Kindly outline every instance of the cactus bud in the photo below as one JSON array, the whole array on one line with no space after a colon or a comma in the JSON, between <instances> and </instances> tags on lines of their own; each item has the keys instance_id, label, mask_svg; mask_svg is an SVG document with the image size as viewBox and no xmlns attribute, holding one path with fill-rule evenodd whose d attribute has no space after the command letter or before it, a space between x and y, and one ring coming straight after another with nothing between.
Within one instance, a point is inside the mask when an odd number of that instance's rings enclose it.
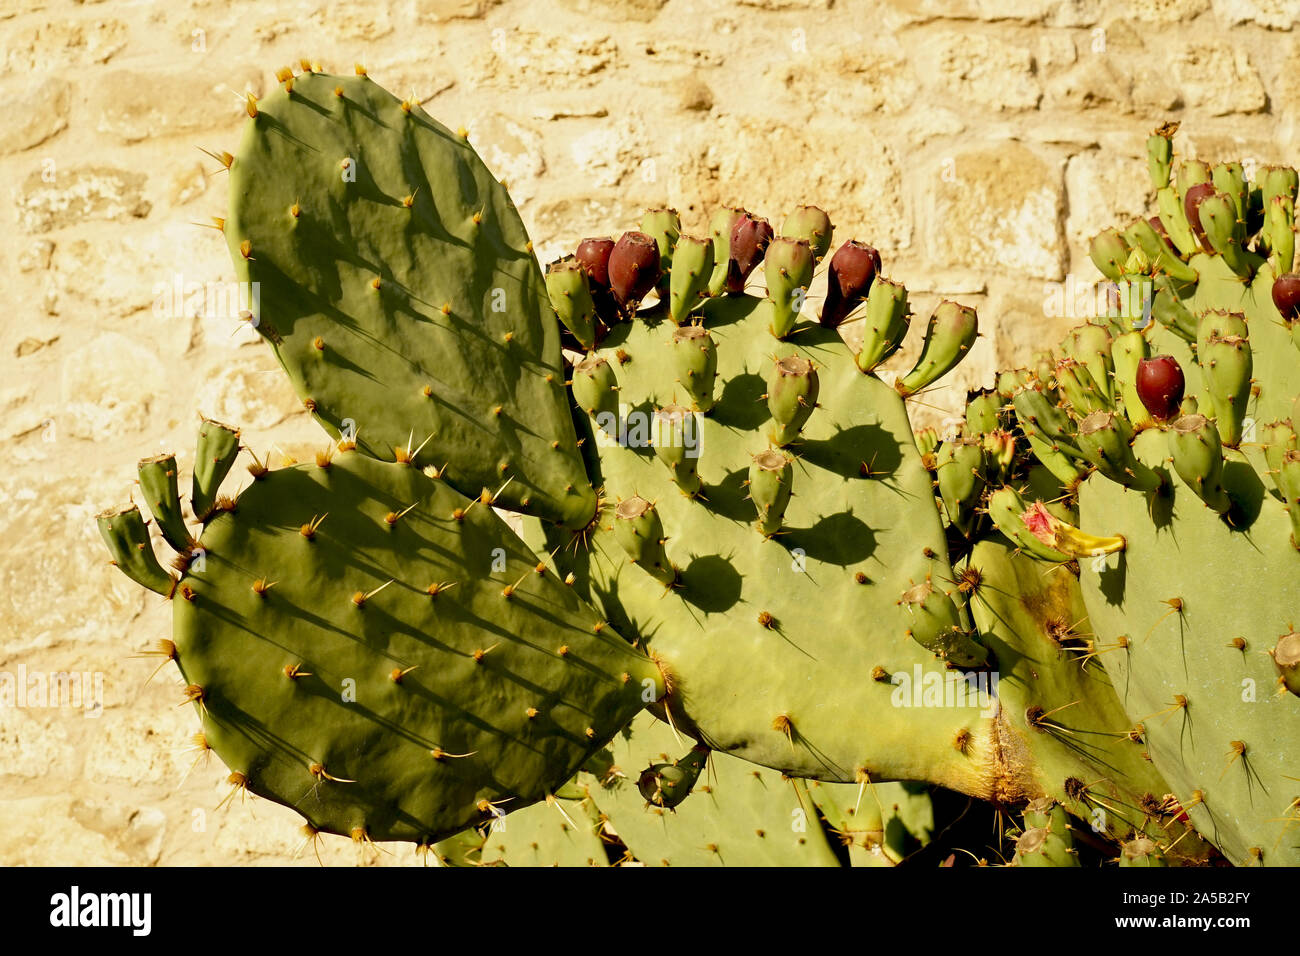
<instances>
[{"instance_id":1,"label":"cactus bud","mask_svg":"<svg viewBox=\"0 0 1300 956\"><path fill-rule=\"evenodd\" d=\"M618 382L614 370L602 356L590 355L573 367L572 382L572 394L579 407L590 415L607 434L618 435Z\"/></svg>"},{"instance_id":2,"label":"cactus bud","mask_svg":"<svg viewBox=\"0 0 1300 956\"><path fill-rule=\"evenodd\" d=\"M1126 242L1116 229L1107 229L1093 237L1089 245L1089 256L1102 274L1113 281L1119 281L1123 273L1123 266L1127 259L1130 251Z\"/></svg>"},{"instance_id":3,"label":"cactus bud","mask_svg":"<svg viewBox=\"0 0 1300 956\"><path fill-rule=\"evenodd\" d=\"M676 373L678 383L684 387L690 396L695 410L706 414L715 404L714 391L717 362L716 346L709 332L701 326L684 326L674 330L670 338L673 368Z\"/></svg>"},{"instance_id":4,"label":"cactus bud","mask_svg":"<svg viewBox=\"0 0 1300 956\"><path fill-rule=\"evenodd\" d=\"M672 764L653 764L638 776L638 789L642 797L653 806L670 809L676 807L688 796L706 765L710 750L702 744L697 744L686 756Z\"/></svg>"},{"instance_id":5,"label":"cactus bud","mask_svg":"<svg viewBox=\"0 0 1300 956\"><path fill-rule=\"evenodd\" d=\"M545 280L550 301L561 323L574 337L585 351L595 347L595 305L591 293L588 276L585 269L576 257L570 256L548 265Z\"/></svg>"},{"instance_id":6,"label":"cactus bud","mask_svg":"<svg viewBox=\"0 0 1300 956\"><path fill-rule=\"evenodd\" d=\"M1300 632L1291 632L1279 638L1275 647L1268 651L1280 676L1280 682L1291 694L1300 696Z\"/></svg>"},{"instance_id":7,"label":"cactus bud","mask_svg":"<svg viewBox=\"0 0 1300 956\"><path fill-rule=\"evenodd\" d=\"M700 439L698 422L694 414L687 408L675 404L666 406L656 411L653 421L652 443L657 458L669 469L673 481L684 494L695 497L701 489L701 481L697 472L700 449Z\"/></svg>"},{"instance_id":8,"label":"cactus bud","mask_svg":"<svg viewBox=\"0 0 1300 956\"><path fill-rule=\"evenodd\" d=\"M632 561L667 587L673 585L677 579L677 572L668 560L664 546L665 538L661 521L653 504L637 495L619 502L615 510L614 530L616 538Z\"/></svg>"},{"instance_id":9,"label":"cactus bud","mask_svg":"<svg viewBox=\"0 0 1300 956\"><path fill-rule=\"evenodd\" d=\"M811 283L814 269L814 255L808 243L802 239L776 238L768 246L765 258L765 274L772 319L770 330L775 337L784 338L793 328L798 319L808 287Z\"/></svg>"},{"instance_id":10,"label":"cactus bud","mask_svg":"<svg viewBox=\"0 0 1300 956\"><path fill-rule=\"evenodd\" d=\"M978 334L978 321L975 309L945 299L935 310L928 325L921 353L913 369L897 383L896 388L903 396L913 394L939 379L957 365L969 352Z\"/></svg>"},{"instance_id":11,"label":"cactus bud","mask_svg":"<svg viewBox=\"0 0 1300 956\"><path fill-rule=\"evenodd\" d=\"M675 325L680 325L701 300L713 271L714 263L713 245L710 240L687 236L680 236L676 243L669 280L669 318Z\"/></svg>"},{"instance_id":12,"label":"cactus bud","mask_svg":"<svg viewBox=\"0 0 1300 956\"><path fill-rule=\"evenodd\" d=\"M782 452L769 449L754 456L749 471L749 495L757 510L758 515L757 528L766 538L779 531L791 495L792 475L791 459Z\"/></svg>"},{"instance_id":13,"label":"cactus bud","mask_svg":"<svg viewBox=\"0 0 1300 956\"><path fill-rule=\"evenodd\" d=\"M667 208L648 211L642 218L639 227L641 231L655 240L659 253L660 275L656 282L661 300L667 297L675 250L681 231L680 219L676 210Z\"/></svg>"},{"instance_id":14,"label":"cactus bud","mask_svg":"<svg viewBox=\"0 0 1300 956\"><path fill-rule=\"evenodd\" d=\"M781 233L783 237L801 239L807 242L816 260L820 261L829 249L832 240L833 226L827 214L817 206L799 206L788 215L782 226Z\"/></svg>"},{"instance_id":15,"label":"cactus bud","mask_svg":"<svg viewBox=\"0 0 1300 956\"><path fill-rule=\"evenodd\" d=\"M1207 505L1221 515L1229 510L1231 503L1222 485L1223 459L1219 431L1201 414L1178 418L1167 432L1175 470L1182 479Z\"/></svg>"},{"instance_id":16,"label":"cactus bud","mask_svg":"<svg viewBox=\"0 0 1300 956\"><path fill-rule=\"evenodd\" d=\"M815 408L819 390L819 383L817 373L811 362L803 357L791 355L775 361L769 374L767 399L768 407L775 424L770 436L773 443L778 446L786 446L795 439Z\"/></svg>"}]
</instances>

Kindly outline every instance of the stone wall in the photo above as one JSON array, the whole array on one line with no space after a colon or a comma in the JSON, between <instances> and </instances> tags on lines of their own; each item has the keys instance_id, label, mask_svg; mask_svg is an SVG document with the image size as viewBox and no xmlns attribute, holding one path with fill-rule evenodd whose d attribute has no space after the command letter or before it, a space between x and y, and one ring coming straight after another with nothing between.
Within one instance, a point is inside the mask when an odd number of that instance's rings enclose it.
<instances>
[{"instance_id":1,"label":"stone wall","mask_svg":"<svg viewBox=\"0 0 1300 956\"><path fill-rule=\"evenodd\" d=\"M91 516L128 496L137 458L174 449L188 471L197 412L241 425L253 449L304 456L324 443L264 348L234 321L197 316L166 301L171 284L232 279L222 236L197 224L224 213L226 182L218 164L198 150L234 149L246 91L268 90L276 68L307 56L339 71L362 61L380 84L416 98L452 128L462 126L515 195L543 259L569 249L579 236L623 231L647 205L673 204L694 232L718 203L739 203L774 218L799 201L830 210L840 239L856 236L880 247L890 276L905 281L922 316L945 294L977 305L985 334L959 377L962 385L989 384L992 372L1058 340L1070 321L1043 308L1053 283L1096 278L1083 244L1094 231L1140 212L1149 198L1142 151L1146 133L1166 118L1184 121L1176 146L1186 154L1266 163L1294 160L1300 75L1300 0L738 0L462 0L93 2L0 0L0 210L4 292L0 360L0 432L6 451L0 482L0 673L87 672L102 679L102 707L0 707L0 864L316 863L300 843L294 814L261 800L229 800L224 769L186 751L197 721L179 701L176 671L140 654L169 633L168 606L108 567ZM416 863L409 847L377 855L335 838L320 848L326 862ZM959 387L933 392L922 414L941 418L963 399Z\"/></svg>"}]
</instances>

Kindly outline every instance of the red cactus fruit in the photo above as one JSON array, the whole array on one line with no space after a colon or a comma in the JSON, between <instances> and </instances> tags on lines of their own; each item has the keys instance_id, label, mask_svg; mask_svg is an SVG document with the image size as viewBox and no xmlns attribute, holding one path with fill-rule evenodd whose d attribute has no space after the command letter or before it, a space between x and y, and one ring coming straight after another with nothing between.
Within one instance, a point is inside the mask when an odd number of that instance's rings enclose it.
<instances>
[{"instance_id":1,"label":"red cactus fruit","mask_svg":"<svg viewBox=\"0 0 1300 956\"><path fill-rule=\"evenodd\" d=\"M1178 415L1185 390L1184 374L1177 361L1170 355L1160 355L1140 361L1135 383L1138 396L1149 413L1158 421L1168 421Z\"/></svg>"},{"instance_id":2,"label":"red cactus fruit","mask_svg":"<svg viewBox=\"0 0 1300 956\"><path fill-rule=\"evenodd\" d=\"M727 293L736 294L743 292L746 278L763 259L774 232L770 223L765 219L745 213L733 224L730 242L730 254L726 289Z\"/></svg>"},{"instance_id":3,"label":"red cactus fruit","mask_svg":"<svg viewBox=\"0 0 1300 956\"><path fill-rule=\"evenodd\" d=\"M827 328L836 328L868 293L875 277L880 273L881 259L877 250L866 243L850 239L842 245L832 258L829 267L827 296L818 321Z\"/></svg>"}]
</instances>

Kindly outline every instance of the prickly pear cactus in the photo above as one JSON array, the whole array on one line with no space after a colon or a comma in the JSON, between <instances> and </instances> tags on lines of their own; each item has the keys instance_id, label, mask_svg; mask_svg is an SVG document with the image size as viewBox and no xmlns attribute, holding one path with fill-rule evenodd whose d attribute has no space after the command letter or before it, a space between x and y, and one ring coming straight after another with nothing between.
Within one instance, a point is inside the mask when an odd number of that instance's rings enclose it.
<instances>
[{"instance_id":1,"label":"prickly pear cactus","mask_svg":"<svg viewBox=\"0 0 1300 956\"><path fill-rule=\"evenodd\" d=\"M328 76L308 71L297 76L284 72L281 85L262 101L249 100L249 117L240 146L229 162L231 208L222 225L240 280L257 284L259 312L250 319L272 347L305 405L332 435L354 440L361 452L386 461L404 453L420 464L445 469L445 479L467 496L491 488L501 506L579 528L591 519L596 501L577 451L560 362L560 341L543 276L513 202L461 133L447 130L416 104L395 97L365 76Z\"/></svg>"},{"instance_id":2,"label":"prickly pear cactus","mask_svg":"<svg viewBox=\"0 0 1300 956\"><path fill-rule=\"evenodd\" d=\"M578 782L634 859L648 866L839 866L831 840L800 781L782 779L781 774L714 752L691 788L691 792L674 807L659 806L646 800L645 770L671 761L684 748L669 726L647 714L637 718L611 743L609 764L600 774L580 773Z\"/></svg>"},{"instance_id":3,"label":"prickly pear cactus","mask_svg":"<svg viewBox=\"0 0 1300 956\"><path fill-rule=\"evenodd\" d=\"M493 512L487 500L469 499L408 463L380 462L346 446L309 464L274 470L254 464L254 483L236 498L218 498L197 540L175 540L177 577L162 570L136 507L101 515L100 528L119 568L172 600L175 625L159 652L178 666L203 726L197 746L215 751L230 768L232 785L292 807L307 819L309 828L371 841L404 840L428 844L472 824L547 797L662 688L658 671L645 656L633 650L545 566ZM173 458L160 501L148 500L159 525L180 512ZM141 462L142 487L159 464ZM184 534L184 521L168 537Z\"/></svg>"},{"instance_id":4,"label":"prickly pear cactus","mask_svg":"<svg viewBox=\"0 0 1300 956\"><path fill-rule=\"evenodd\" d=\"M1022 425L1042 433L1043 464L1065 459L1085 477L1077 492L1083 529L1124 542L1120 551L1081 562L1083 593L1101 659L1147 752L1197 829L1235 863L1300 864L1300 803L1294 755L1300 742L1300 699L1286 684L1290 637L1300 616L1300 488L1294 484L1295 402L1300 389L1293 279L1295 172L1265 168L1251 184L1237 164L1184 161L1170 182L1173 128L1164 127L1150 138L1151 168L1161 215L1094 239L1092 258L1123 293L1145 290L1147 296L1122 294L1109 328L1087 327L1079 333L1100 343L1086 355L1075 351L1015 397Z\"/></svg>"},{"instance_id":5,"label":"prickly pear cactus","mask_svg":"<svg viewBox=\"0 0 1300 956\"><path fill-rule=\"evenodd\" d=\"M1252 188L1238 166L1184 166L1171 186L1168 135L1152 139L1161 218L1100 236L1092 258L1124 291L1154 289L1147 327L1088 325L1067 339L1061 362L1042 357L969 398L965 425L954 434L913 433L906 403L936 384L968 354L979 331L974 309L944 301L932 312L912 370L882 370L910 330L908 295L865 242L833 244L830 218L806 205L775 226L743 209L718 210L705 238L686 235L675 210L655 209L619 239L591 238L542 273L512 202L466 141L358 72L350 78L282 71L278 90L255 102L238 153L222 155L231 176L231 212L221 223L240 278L258 284L253 323L339 451L278 472L254 462L254 484L233 502L217 492L240 449L236 430L204 421L189 504L200 533L183 510L174 457L141 462L140 488L163 537L178 554L175 576L156 559L139 509L104 513L99 527L121 571L175 602L175 632L161 652L179 666L211 747L231 766L231 783L298 809L315 831L418 842L451 864L568 865L615 863L619 844L637 861L898 864L908 852L900 828L924 840L923 795L883 790L892 779L942 785L1005 806L1046 799L1016 845L1019 865L1073 865L1070 825L1138 864L1198 862L1206 848L1179 824L1183 812L1234 861L1290 862L1297 807L1281 761L1296 739L1296 543L1300 541L1300 460L1292 426L1300 278L1285 277L1293 255L1295 176L1271 170ZM1245 609L1231 586L1244 569L1270 596ZM1230 667L1264 693L1248 705L1230 700ZM818 311L807 294L819 262L827 261L827 301ZM492 513L493 505L521 512L527 545ZM1167 363L1154 372L1143 363L1157 349L1177 358L1189 397ZM863 341L850 347L838 327L857 314Z\"/></svg>"}]
</instances>

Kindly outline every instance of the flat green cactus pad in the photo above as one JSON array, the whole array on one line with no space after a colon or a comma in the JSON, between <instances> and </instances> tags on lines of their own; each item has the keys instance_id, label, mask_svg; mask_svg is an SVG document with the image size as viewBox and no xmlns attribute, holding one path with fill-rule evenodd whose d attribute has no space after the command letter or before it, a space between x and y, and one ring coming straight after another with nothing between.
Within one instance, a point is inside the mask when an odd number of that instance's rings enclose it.
<instances>
[{"instance_id":1,"label":"flat green cactus pad","mask_svg":"<svg viewBox=\"0 0 1300 956\"><path fill-rule=\"evenodd\" d=\"M270 342L300 397L330 434L351 437L369 455L392 461L398 448L416 450L418 463L443 468L453 486L470 496L505 485L499 504L577 528L589 522L596 503L578 455L560 361L559 330L538 264L514 204L465 139L437 123L419 106L401 101L364 76L340 77L306 72L256 104L230 169L231 203L224 230L240 280L258 284L257 331Z\"/></svg>"},{"instance_id":2,"label":"flat green cactus pad","mask_svg":"<svg viewBox=\"0 0 1300 956\"><path fill-rule=\"evenodd\" d=\"M709 767L683 802L673 810L648 805L636 787L638 775L651 764L668 762L680 756L691 742L679 742L667 725L643 713L610 744L611 766L599 777L585 773L579 776L593 802L637 860L649 866L838 866L838 860L801 782L782 779L780 774L722 754L710 754Z\"/></svg>"},{"instance_id":3,"label":"flat green cactus pad","mask_svg":"<svg viewBox=\"0 0 1300 956\"><path fill-rule=\"evenodd\" d=\"M317 829L375 840L434 841L506 809L518 809L551 793L655 695L660 675L651 661L625 643L551 573L539 573L537 559L484 502L471 501L412 466L380 462L350 450L328 462L266 472L238 498L237 507L211 519L174 599L175 656L202 717L207 742L234 772L232 782L297 810Z\"/></svg>"},{"instance_id":4,"label":"flat green cactus pad","mask_svg":"<svg viewBox=\"0 0 1300 956\"><path fill-rule=\"evenodd\" d=\"M1169 781L1196 828L1238 865L1254 859L1254 847L1267 865L1300 865L1300 776L1295 747L1300 738L1300 698L1281 690L1267 650L1300 620L1300 555L1289 542L1291 529L1280 502L1267 493L1259 477L1236 452L1225 450L1224 486L1235 499L1252 503L1253 517L1234 528L1212 511L1166 466L1173 494L1154 500L1094 475L1081 488L1080 503L1086 531L1124 534L1128 545L1121 558L1083 567L1084 596L1115 687L1131 718L1142 723L1153 763ZM1164 434L1153 430L1140 434L1134 446L1140 460L1156 468L1168 455Z\"/></svg>"},{"instance_id":5,"label":"flat green cactus pad","mask_svg":"<svg viewBox=\"0 0 1300 956\"><path fill-rule=\"evenodd\" d=\"M799 776L852 783L865 771L873 779L923 779L982 796L1023 797L1021 768L1000 766L994 721L977 707L912 706L922 698L891 684L889 679L945 681L947 663L911 635L927 629L927 610L904 599L928 581L935 592L929 604L957 612L944 593L956 591L930 477L922 466L900 394L876 377L859 371L851 351L835 333L805 324L784 343L769 334L770 316L762 299L736 295L706 303L702 319L717 345L717 405L699 420L698 496L687 497L644 437L657 408L690 399L669 363L672 326L652 311L613 329L598 352L617 372L625 435L621 443L595 426L587 445L596 451L606 505L578 584L624 633L642 638L671 675L667 714L714 749ZM816 404L800 437L783 450L792 456L792 496L777 533L767 538L756 528L756 510L746 486L754 456L768 448L773 425L764 396L775 358L791 355L813 361L820 383ZM663 525L667 558L680 572L672 588L631 560L616 532L616 503L637 496L653 501ZM965 732L973 742L967 754L954 749L953 740Z\"/></svg>"}]
</instances>

